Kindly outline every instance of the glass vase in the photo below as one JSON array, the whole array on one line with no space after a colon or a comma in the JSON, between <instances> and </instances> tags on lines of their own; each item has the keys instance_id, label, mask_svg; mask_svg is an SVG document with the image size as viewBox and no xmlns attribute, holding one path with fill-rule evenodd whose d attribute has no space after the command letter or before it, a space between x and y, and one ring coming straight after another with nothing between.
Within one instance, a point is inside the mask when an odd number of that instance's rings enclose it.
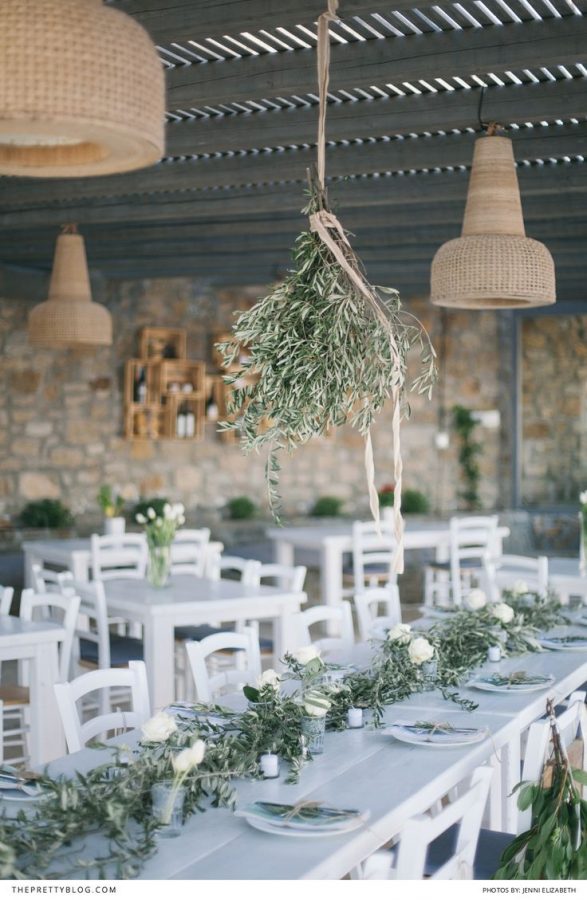
<instances>
[{"instance_id":1,"label":"glass vase","mask_svg":"<svg viewBox=\"0 0 587 900\"><path fill-rule=\"evenodd\" d=\"M158 833L163 837L174 837L179 835L183 821L183 809L185 797L185 789L176 785L171 781L165 781L154 784L151 789L152 807L153 818L161 825Z\"/></svg>"},{"instance_id":2,"label":"glass vase","mask_svg":"<svg viewBox=\"0 0 587 900\"><path fill-rule=\"evenodd\" d=\"M307 750L313 756L323 753L324 747L325 723L325 717L303 716L301 720L301 732L306 741Z\"/></svg>"},{"instance_id":3,"label":"glass vase","mask_svg":"<svg viewBox=\"0 0 587 900\"><path fill-rule=\"evenodd\" d=\"M164 587L168 582L170 573L171 561L171 548L168 544L164 546L149 546L147 573L147 578L150 584L154 587Z\"/></svg>"},{"instance_id":4,"label":"glass vase","mask_svg":"<svg viewBox=\"0 0 587 900\"><path fill-rule=\"evenodd\" d=\"M438 671L437 663L436 660L430 660L422 663L422 690L426 692L435 690Z\"/></svg>"}]
</instances>

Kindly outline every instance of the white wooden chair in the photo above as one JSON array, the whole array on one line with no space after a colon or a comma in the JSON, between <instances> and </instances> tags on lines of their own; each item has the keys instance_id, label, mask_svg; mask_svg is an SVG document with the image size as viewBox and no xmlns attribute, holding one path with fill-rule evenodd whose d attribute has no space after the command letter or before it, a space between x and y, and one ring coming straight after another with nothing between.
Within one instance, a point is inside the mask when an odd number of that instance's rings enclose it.
<instances>
[{"instance_id":1,"label":"white wooden chair","mask_svg":"<svg viewBox=\"0 0 587 900\"><path fill-rule=\"evenodd\" d=\"M307 568L301 565L295 566L288 566L275 563L260 564L258 570L259 583L262 583L269 579L278 586L283 589L294 593L298 593L304 591L304 585L307 572Z\"/></svg>"},{"instance_id":2,"label":"white wooden chair","mask_svg":"<svg viewBox=\"0 0 587 900\"><path fill-rule=\"evenodd\" d=\"M361 592L367 587L375 587L393 581L392 564L395 546L395 539L393 531L393 524L389 521L382 520L378 531L375 521L354 521L352 531L352 573L355 592Z\"/></svg>"},{"instance_id":3,"label":"white wooden chair","mask_svg":"<svg viewBox=\"0 0 587 900\"><path fill-rule=\"evenodd\" d=\"M540 781L545 763L550 753L550 743L551 733L549 720L545 718L533 723L528 730L521 781L534 782ZM499 866L502 854L516 835L482 828L474 866L474 878L480 880L490 879ZM567 749L578 735L587 736L585 702L585 692L577 691L569 698L567 708L557 713L557 723L563 744ZM431 846L426 865L426 874L432 874L444 865L445 858L449 855L454 845L454 833L449 830L436 840ZM531 826L531 809L518 811L516 834L520 834Z\"/></svg>"},{"instance_id":4,"label":"white wooden chair","mask_svg":"<svg viewBox=\"0 0 587 900\"><path fill-rule=\"evenodd\" d=\"M223 577L223 575L236 575L235 580L255 586L259 584L259 570L261 563L255 560L234 556L217 554L212 556L208 560L206 573L209 578L217 580Z\"/></svg>"},{"instance_id":5,"label":"white wooden chair","mask_svg":"<svg viewBox=\"0 0 587 900\"><path fill-rule=\"evenodd\" d=\"M306 646L312 644L322 652L326 653L333 650L350 651L354 643L354 633L351 606L348 601L343 601L336 606L319 605L311 607L297 614L293 617L296 629L298 646ZM313 638L310 630L314 625L330 624L339 634L331 637Z\"/></svg>"},{"instance_id":6,"label":"white wooden chair","mask_svg":"<svg viewBox=\"0 0 587 900\"><path fill-rule=\"evenodd\" d=\"M45 621L58 622L65 630L65 637L58 647L59 678L63 680L69 677L72 658L72 649L80 602L79 596L65 596L54 593L37 594L31 589L22 590L20 605L20 618L28 622L41 618ZM3 728L7 748L19 748L21 753L12 755L11 762L25 762L28 758L27 737L30 731L29 720L32 713L28 684L28 665L22 665L18 671L18 681L14 684L1 683L0 688L0 698L6 719Z\"/></svg>"},{"instance_id":7,"label":"white wooden chair","mask_svg":"<svg viewBox=\"0 0 587 900\"><path fill-rule=\"evenodd\" d=\"M33 563L31 567L32 583L33 590L38 594L51 593L63 594L71 585L73 578L72 573L66 570L62 571L56 571L45 568L37 563Z\"/></svg>"},{"instance_id":8,"label":"white wooden chair","mask_svg":"<svg viewBox=\"0 0 587 900\"><path fill-rule=\"evenodd\" d=\"M69 752L76 752L98 735L121 729L127 730L140 727L151 716L146 669L143 662L130 662L128 669L113 669L99 670L82 675L70 682L57 684L53 686ZM132 701L130 711L107 712L82 723L77 703L93 692L122 687L130 690Z\"/></svg>"},{"instance_id":9,"label":"white wooden chair","mask_svg":"<svg viewBox=\"0 0 587 900\"><path fill-rule=\"evenodd\" d=\"M360 640L367 641L384 630L391 628L402 621L398 583L390 582L384 587L369 588L362 592L354 595L354 600L359 630Z\"/></svg>"},{"instance_id":10,"label":"white wooden chair","mask_svg":"<svg viewBox=\"0 0 587 900\"><path fill-rule=\"evenodd\" d=\"M118 535L102 535L92 534L91 539L91 563L93 580L108 580L118 578L127 578L140 579L145 577L147 562L147 543L144 534L138 534L126 533Z\"/></svg>"},{"instance_id":11,"label":"white wooden chair","mask_svg":"<svg viewBox=\"0 0 587 900\"><path fill-rule=\"evenodd\" d=\"M425 608L438 604L462 607L463 597L476 580L483 587L487 587L487 559L496 553L497 541L498 517L494 516L454 517L450 519L450 555L448 561L429 563L425 569L424 598Z\"/></svg>"},{"instance_id":12,"label":"white wooden chair","mask_svg":"<svg viewBox=\"0 0 587 900\"><path fill-rule=\"evenodd\" d=\"M491 600L495 602L499 600L502 591L514 589L518 582L525 582L529 591L535 592L542 596L546 595L548 591L548 558L544 556L536 557L530 557L514 555L502 555L498 557L489 557L486 561Z\"/></svg>"},{"instance_id":13,"label":"white wooden chair","mask_svg":"<svg viewBox=\"0 0 587 900\"><path fill-rule=\"evenodd\" d=\"M186 642L186 651L195 687L197 700L202 703L211 703L228 687L238 688L247 683L254 683L261 673L261 662L257 630L253 628L244 628L242 632L223 632L207 637L200 641ZM208 665L211 655L227 651L234 651L236 667L232 669L224 668L217 674L212 674L209 670Z\"/></svg>"},{"instance_id":14,"label":"white wooden chair","mask_svg":"<svg viewBox=\"0 0 587 900\"><path fill-rule=\"evenodd\" d=\"M182 529L177 531L171 547L171 574L192 574L198 577L203 577L205 572L207 556L207 550L210 538L210 529L205 527L200 529Z\"/></svg>"},{"instance_id":15,"label":"white wooden chair","mask_svg":"<svg viewBox=\"0 0 587 900\"><path fill-rule=\"evenodd\" d=\"M487 765L474 770L467 788L458 798L433 816L422 814L406 820L398 836L399 842L393 851L379 850L365 861L353 876L367 880L385 879L408 880L422 880L427 873L426 864L429 848L438 837L449 830L454 837L452 850L442 865L429 877L440 880L466 880L472 878L475 855L479 839L482 818L488 795L493 770Z\"/></svg>"},{"instance_id":16,"label":"white wooden chair","mask_svg":"<svg viewBox=\"0 0 587 900\"><path fill-rule=\"evenodd\" d=\"M4 586L0 586L0 615L8 616L10 613L14 594L14 590L12 587Z\"/></svg>"},{"instance_id":17,"label":"white wooden chair","mask_svg":"<svg viewBox=\"0 0 587 900\"><path fill-rule=\"evenodd\" d=\"M78 662L80 666L104 669L123 667L132 661L143 660L143 643L139 639L115 633L110 629L120 621L108 616L107 604L104 585L100 580L91 582L72 582L73 587L80 598L80 613L87 623L87 627L77 627L77 638L79 639Z\"/></svg>"}]
</instances>

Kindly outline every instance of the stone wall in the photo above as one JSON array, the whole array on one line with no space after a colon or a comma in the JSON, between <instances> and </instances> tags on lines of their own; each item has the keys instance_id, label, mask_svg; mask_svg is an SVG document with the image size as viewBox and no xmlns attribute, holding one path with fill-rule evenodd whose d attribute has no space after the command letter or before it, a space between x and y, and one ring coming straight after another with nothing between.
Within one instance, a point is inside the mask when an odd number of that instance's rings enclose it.
<instances>
[{"instance_id":1,"label":"stone wall","mask_svg":"<svg viewBox=\"0 0 587 900\"><path fill-rule=\"evenodd\" d=\"M114 318L115 346L86 353L33 349L27 344L26 319L31 303L7 297L0 299L0 515L7 517L19 511L28 499L59 496L79 518L96 513L95 494L100 483L113 483L130 496L163 493L192 507L218 508L229 498L246 493L264 506L263 458L244 458L239 449L219 442L210 424L203 443L194 445L178 441L130 442L122 437L122 385L124 361L137 353L137 334L142 325L182 326L188 330L188 356L208 359L214 333L230 325L233 310L247 306L259 295L259 289L225 290L183 279L107 283L96 287L96 298L106 302ZM499 319L494 313L456 313L447 314L446 359L441 360L441 375L449 405L456 402L480 410L500 408L506 393L501 386ZM319 440L284 462L282 484L286 509L291 513L304 513L318 496L327 494L343 497L349 514L366 508L362 439L346 428L330 439ZM432 402L413 396L412 417L403 429L405 485L425 491L435 509L445 511L455 507L458 476L454 435L448 451L436 451L434 440L438 425L438 390ZM499 431L478 430L483 446L481 492L485 508L504 503L503 480L498 477L502 448ZM390 410L384 411L374 433L378 485L392 480ZM421 317L434 338L438 337L439 313L424 302L413 301L406 306Z\"/></svg>"},{"instance_id":2,"label":"stone wall","mask_svg":"<svg viewBox=\"0 0 587 900\"><path fill-rule=\"evenodd\" d=\"M525 504L546 506L564 504L578 505L578 493L587 488L587 316L538 316L523 320L521 337L522 355L522 499Z\"/></svg>"}]
</instances>

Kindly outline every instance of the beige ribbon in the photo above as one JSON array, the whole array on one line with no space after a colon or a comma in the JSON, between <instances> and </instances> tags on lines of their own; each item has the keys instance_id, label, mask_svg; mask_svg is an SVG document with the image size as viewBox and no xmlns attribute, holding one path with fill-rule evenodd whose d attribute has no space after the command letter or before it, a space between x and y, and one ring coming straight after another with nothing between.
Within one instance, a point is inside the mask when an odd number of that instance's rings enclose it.
<instances>
[{"instance_id":1,"label":"beige ribbon","mask_svg":"<svg viewBox=\"0 0 587 900\"><path fill-rule=\"evenodd\" d=\"M388 331L392 358L395 367L401 368L401 356L386 314L377 295L361 275L361 268L357 258L337 217L328 210L321 208L310 216L310 229L316 233L370 307L382 326ZM327 0L327 10L318 18L318 35L317 58L319 93L319 107L317 153L317 165L318 185L323 197L325 189L326 138L325 134L330 62L330 46L329 23L336 20L339 0ZM393 523L395 543L392 565L393 573L401 574L404 569L403 551L404 547L404 522L401 514L402 466L400 432L401 406L399 389L395 386L392 390L393 413L392 422L394 489ZM380 515L378 493L376 488L372 441L370 431L365 438L365 467L368 486L370 508L378 529L380 525Z\"/></svg>"}]
</instances>

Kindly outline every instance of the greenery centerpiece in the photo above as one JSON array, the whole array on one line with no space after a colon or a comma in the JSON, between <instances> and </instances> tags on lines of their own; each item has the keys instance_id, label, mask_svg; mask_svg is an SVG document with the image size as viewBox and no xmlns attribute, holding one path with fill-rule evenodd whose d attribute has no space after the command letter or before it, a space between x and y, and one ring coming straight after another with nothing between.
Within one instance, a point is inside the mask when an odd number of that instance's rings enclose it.
<instances>
[{"instance_id":1,"label":"greenery centerpiece","mask_svg":"<svg viewBox=\"0 0 587 900\"><path fill-rule=\"evenodd\" d=\"M123 497L115 492L111 485L105 484L100 487L97 496L97 501L104 517L104 529L106 534L112 534L124 532L125 525L125 521L122 514L125 506L125 501Z\"/></svg>"},{"instance_id":2,"label":"greenery centerpiece","mask_svg":"<svg viewBox=\"0 0 587 900\"><path fill-rule=\"evenodd\" d=\"M403 311L397 290L371 285L345 231L329 206L325 177L325 126L329 72L329 22L336 18L337 0L329 0L329 9L318 20L318 59L320 102L317 170L309 176L309 199L304 211L310 226L299 234L293 248L294 269L250 310L239 313L231 340L218 344L226 368L232 370L244 355L245 362L224 379L234 387L227 421L220 424L222 429L239 429L245 452L268 447L266 471L269 504L276 519L280 503L278 480L280 453L290 452L334 428L347 424L357 429L365 440L365 461L371 509L378 520L378 495L375 487L371 427L387 400L391 399L394 411L392 429L396 494L396 532L401 546L401 458L399 444L400 415L409 410L406 398L406 360L411 348L420 347L423 369L412 386L420 393L430 393L435 377L435 352L420 323ZM401 547L396 568L401 569Z\"/></svg>"},{"instance_id":3,"label":"greenery centerpiece","mask_svg":"<svg viewBox=\"0 0 587 900\"><path fill-rule=\"evenodd\" d=\"M171 563L171 545L173 541L178 527L185 523L184 508L182 504L173 504L165 503L159 516L153 507L148 507L145 513L140 512L136 514L136 522L144 526L148 548L148 559L147 578L154 587L162 587L166 585L169 575Z\"/></svg>"}]
</instances>

